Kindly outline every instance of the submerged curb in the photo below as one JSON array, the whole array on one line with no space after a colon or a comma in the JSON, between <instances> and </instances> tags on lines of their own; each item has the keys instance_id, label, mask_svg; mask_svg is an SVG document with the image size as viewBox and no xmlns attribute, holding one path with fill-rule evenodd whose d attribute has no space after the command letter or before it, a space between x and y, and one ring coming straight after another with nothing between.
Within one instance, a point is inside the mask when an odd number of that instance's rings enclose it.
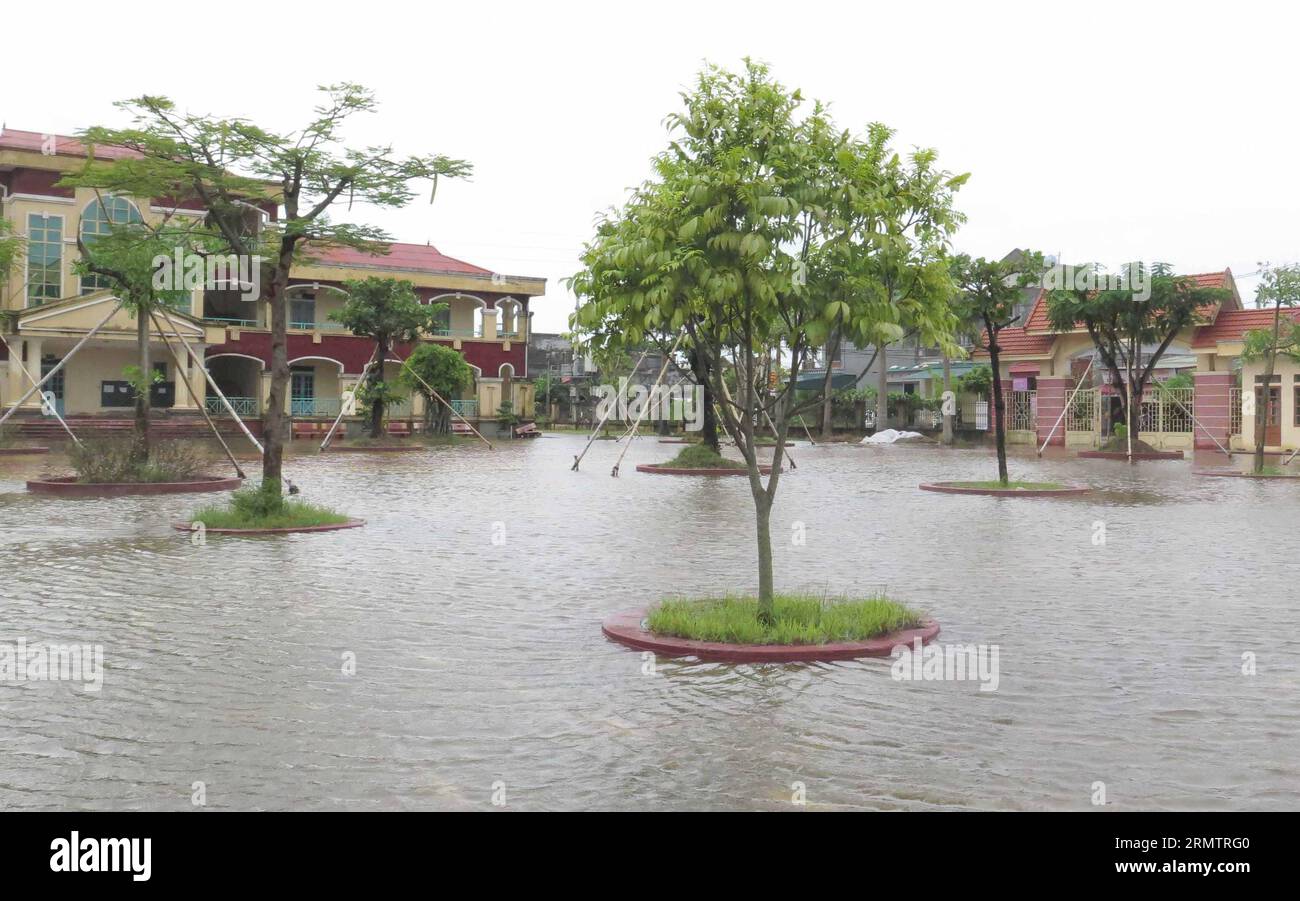
<instances>
[{"instance_id":1,"label":"submerged curb","mask_svg":"<svg viewBox=\"0 0 1300 901\"><path fill-rule=\"evenodd\" d=\"M978 488L961 486L948 482L924 483L919 486L921 490L943 493L1008 497L1039 497L1070 496L1090 493L1093 489L1088 486L1067 486L1057 489Z\"/></svg>"},{"instance_id":2,"label":"submerged curb","mask_svg":"<svg viewBox=\"0 0 1300 901\"><path fill-rule=\"evenodd\" d=\"M351 519L343 523L296 527L266 528L218 528L204 527L204 534L246 536L300 533L329 532L362 527L367 521L363 519ZM174 523L173 528L178 531L189 532L194 531L191 523Z\"/></svg>"},{"instance_id":3,"label":"submerged curb","mask_svg":"<svg viewBox=\"0 0 1300 901\"><path fill-rule=\"evenodd\" d=\"M748 468L684 468L653 464L638 464L635 471L656 474L682 476L742 476L748 474ZM769 475L772 471L772 465L759 465L760 475Z\"/></svg>"},{"instance_id":4,"label":"submerged curb","mask_svg":"<svg viewBox=\"0 0 1300 901\"><path fill-rule=\"evenodd\" d=\"M1136 452L1132 454L1133 461L1184 460L1184 451L1178 450L1176 451ZM1124 452L1094 451L1078 451L1077 457L1083 459L1101 459L1127 461L1130 456Z\"/></svg>"},{"instance_id":5,"label":"submerged curb","mask_svg":"<svg viewBox=\"0 0 1300 901\"><path fill-rule=\"evenodd\" d=\"M135 483L80 483L73 477L61 477L52 479L30 480L26 482L27 491L36 494L76 498L125 496L130 495L155 495L228 491L238 489L242 483L242 478L206 477L184 482Z\"/></svg>"},{"instance_id":6,"label":"submerged curb","mask_svg":"<svg viewBox=\"0 0 1300 901\"><path fill-rule=\"evenodd\" d=\"M331 444L321 452L326 453L376 453L408 452L426 450L427 446L419 444L405 445L389 445L357 446L337 445Z\"/></svg>"},{"instance_id":7,"label":"submerged curb","mask_svg":"<svg viewBox=\"0 0 1300 901\"><path fill-rule=\"evenodd\" d=\"M939 635L940 627L936 621L928 620L919 628L903 630L873 639L815 645L751 645L701 641L654 634L642 626L649 608L637 608L610 615L602 624L602 632L609 639L635 649L651 651L668 657L696 657L702 660L736 663L783 663L820 662L869 657L888 657L896 645L910 645L918 638L925 644Z\"/></svg>"},{"instance_id":8,"label":"submerged curb","mask_svg":"<svg viewBox=\"0 0 1300 901\"><path fill-rule=\"evenodd\" d=\"M1272 479L1281 480L1300 480L1300 474L1294 475L1263 474L1257 475L1250 472L1227 470L1193 470L1193 474L1200 476L1215 477L1242 478L1260 480Z\"/></svg>"},{"instance_id":9,"label":"submerged curb","mask_svg":"<svg viewBox=\"0 0 1300 901\"><path fill-rule=\"evenodd\" d=\"M49 453L50 448L46 446L32 446L28 447L6 447L0 448L0 456L36 455Z\"/></svg>"}]
</instances>

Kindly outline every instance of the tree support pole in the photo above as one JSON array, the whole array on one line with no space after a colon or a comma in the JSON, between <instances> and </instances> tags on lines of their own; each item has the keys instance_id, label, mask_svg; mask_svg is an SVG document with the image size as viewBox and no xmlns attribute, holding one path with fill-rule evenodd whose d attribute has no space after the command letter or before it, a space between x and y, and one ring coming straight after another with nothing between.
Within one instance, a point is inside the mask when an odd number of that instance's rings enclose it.
<instances>
[{"instance_id":1,"label":"tree support pole","mask_svg":"<svg viewBox=\"0 0 1300 901\"><path fill-rule=\"evenodd\" d=\"M1095 356L1089 362L1088 366L1084 373L1080 378L1079 383L1071 393L1064 407L1060 416L1052 428L1043 444L1038 450L1037 456L1041 458L1046 447L1064 419L1076 395L1082 388L1084 381L1087 377L1095 361Z\"/></svg>"},{"instance_id":2,"label":"tree support pole","mask_svg":"<svg viewBox=\"0 0 1300 901\"><path fill-rule=\"evenodd\" d=\"M1215 443L1219 450L1231 459L1232 453L1223 446L1211 432L1201 424L1195 414L1184 405L1156 380L1152 383L1163 392L1171 400L1191 418L1195 425L1201 428Z\"/></svg>"},{"instance_id":3,"label":"tree support pole","mask_svg":"<svg viewBox=\"0 0 1300 901\"><path fill-rule=\"evenodd\" d=\"M481 440L487 445L490 450L494 450L494 446L462 415L421 377L414 371L406 368L410 358L409 356L403 364L403 368L410 372L433 397L445 406L455 417L459 419Z\"/></svg>"},{"instance_id":4,"label":"tree support pole","mask_svg":"<svg viewBox=\"0 0 1300 901\"><path fill-rule=\"evenodd\" d=\"M198 408L236 472L237 476L242 480L247 477L217 427L206 410L206 403L199 399ZM151 320L159 332L164 344L170 355L179 373L184 373L185 367L178 353L172 345L155 312L151 310L149 314ZM193 386L187 377L185 381L188 392L193 396Z\"/></svg>"},{"instance_id":5,"label":"tree support pole","mask_svg":"<svg viewBox=\"0 0 1300 901\"><path fill-rule=\"evenodd\" d=\"M56 409L51 408L52 413L73 442L78 446L82 446L82 443L72 431L63 417ZM36 386L37 382L23 362L18 360L19 367L28 381ZM12 355L14 352L2 335L0 335L0 343L3 343L8 352Z\"/></svg>"},{"instance_id":6,"label":"tree support pole","mask_svg":"<svg viewBox=\"0 0 1300 901\"><path fill-rule=\"evenodd\" d=\"M378 350L376 348L353 389L353 397L354 405L362 386L368 378L377 355ZM341 402L340 411L323 440L319 448L322 452L326 450L345 413L345 407Z\"/></svg>"},{"instance_id":7,"label":"tree support pole","mask_svg":"<svg viewBox=\"0 0 1300 901\"><path fill-rule=\"evenodd\" d=\"M613 407L612 405L596 426L587 444L579 455L576 455L570 471L578 471L581 461L596 439L612 412ZM632 371L635 372L648 354L649 350L648 347L642 354Z\"/></svg>"},{"instance_id":8,"label":"tree support pole","mask_svg":"<svg viewBox=\"0 0 1300 901\"><path fill-rule=\"evenodd\" d=\"M654 392L661 384L672 362L672 358L686 333L682 333L678 338L669 352L665 357L664 363L659 374L651 388L649 400L653 401ZM650 404L648 402L624 437L630 439L634 436L641 422L649 408ZM619 456L611 472L612 477L618 478L621 463L631 445L629 440Z\"/></svg>"},{"instance_id":9,"label":"tree support pole","mask_svg":"<svg viewBox=\"0 0 1300 901\"><path fill-rule=\"evenodd\" d=\"M9 410L0 416L0 426L9 419L18 409L25 402L56 374L61 371L66 364L94 335L98 333L121 308L123 304L123 300L119 300L107 316L85 334L73 347L40 381L35 383L22 397L17 400Z\"/></svg>"}]
</instances>

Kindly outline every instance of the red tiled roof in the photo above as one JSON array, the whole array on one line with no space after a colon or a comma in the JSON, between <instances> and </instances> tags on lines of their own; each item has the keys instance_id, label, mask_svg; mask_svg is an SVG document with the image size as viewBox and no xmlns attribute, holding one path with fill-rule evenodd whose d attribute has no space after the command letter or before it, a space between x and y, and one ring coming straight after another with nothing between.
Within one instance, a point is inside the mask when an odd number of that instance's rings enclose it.
<instances>
[{"instance_id":1,"label":"red tiled roof","mask_svg":"<svg viewBox=\"0 0 1300 901\"><path fill-rule=\"evenodd\" d=\"M1046 293L1041 291L1026 322L1025 330L1029 332L1051 332L1051 324L1047 315ZM1229 270L1211 273L1190 274L1187 277L1195 281L1198 288L1222 288L1228 286ZM1207 316L1213 319L1216 311L1207 311ZM1080 329L1084 327L1081 322L1075 326Z\"/></svg>"},{"instance_id":2,"label":"red tiled roof","mask_svg":"<svg viewBox=\"0 0 1300 901\"><path fill-rule=\"evenodd\" d=\"M1051 353L1055 339L1054 335L1028 335L1024 328L1010 327L999 331L998 343L1001 355L1046 355ZM978 358L986 358L990 355L986 349L978 349L972 355Z\"/></svg>"},{"instance_id":3,"label":"red tiled roof","mask_svg":"<svg viewBox=\"0 0 1300 901\"><path fill-rule=\"evenodd\" d=\"M1272 309L1259 309L1227 310L1221 312L1213 323L1197 328L1191 343L1192 348L1214 348L1219 341L1230 342L1240 341L1248 330L1271 328L1273 316ZM1283 319L1289 317L1300 322L1300 311L1283 309Z\"/></svg>"},{"instance_id":4,"label":"red tiled roof","mask_svg":"<svg viewBox=\"0 0 1300 901\"><path fill-rule=\"evenodd\" d=\"M57 135L52 136L45 134L9 128L4 128L0 133L0 150L10 150L43 153L47 137L53 137L55 154L59 155L84 157L87 152L86 146L78 139L73 137ZM138 158L140 153L126 148L107 145L96 145L95 154L97 159L115 159Z\"/></svg>"},{"instance_id":5,"label":"red tiled roof","mask_svg":"<svg viewBox=\"0 0 1300 901\"><path fill-rule=\"evenodd\" d=\"M332 247L312 252L312 256L323 265L416 271L481 275L492 275L492 271L445 255L431 245L390 243L387 254L374 255L348 247Z\"/></svg>"}]
</instances>

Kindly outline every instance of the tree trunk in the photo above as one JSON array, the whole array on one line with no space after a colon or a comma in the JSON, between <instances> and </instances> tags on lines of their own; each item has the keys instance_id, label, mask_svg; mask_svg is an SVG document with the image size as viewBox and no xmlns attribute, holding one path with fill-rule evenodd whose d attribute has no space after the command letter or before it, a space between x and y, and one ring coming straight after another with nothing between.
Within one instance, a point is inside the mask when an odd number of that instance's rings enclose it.
<instances>
[{"instance_id":1,"label":"tree trunk","mask_svg":"<svg viewBox=\"0 0 1300 901\"><path fill-rule=\"evenodd\" d=\"M141 467L147 465L150 452L150 425L152 368L149 341L149 318L148 311L142 304L136 310L137 326L137 361L140 383L137 387L135 401L134 441L131 456L132 462Z\"/></svg>"},{"instance_id":2,"label":"tree trunk","mask_svg":"<svg viewBox=\"0 0 1300 901\"><path fill-rule=\"evenodd\" d=\"M879 432L888 427L888 370L886 344L878 344L878 360L880 368L878 373L877 406L875 431Z\"/></svg>"},{"instance_id":3,"label":"tree trunk","mask_svg":"<svg viewBox=\"0 0 1300 901\"><path fill-rule=\"evenodd\" d=\"M768 626L774 622L773 579L773 559L770 523L771 505L765 495L755 497L756 531L759 579L758 600L758 620Z\"/></svg>"},{"instance_id":4,"label":"tree trunk","mask_svg":"<svg viewBox=\"0 0 1300 901\"><path fill-rule=\"evenodd\" d=\"M995 439L999 481L1005 487L1009 482L1009 477L1006 450L1005 412L1005 399L1003 394L999 363L1000 349L997 344L997 331L993 327L992 323L986 320L986 331L989 336L989 349L992 377L993 407L995 427Z\"/></svg>"},{"instance_id":5,"label":"tree trunk","mask_svg":"<svg viewBox=\"0 0 1300 901\"><path fill-rule=\"evenodd\" d=\"M943 426L942 443L949 446L955 444L955 415L943 413ZM952 392L952 383L951 360L945 353L943 357L944 393Z\"/></svg>"},{"instance_id":6,"label":"tree trunk","mask_svg":"<svg viewBox=\"0 0 1300 901\"><path fill-rule=\"evenodd\" d=\"M1265 365L1259 399L1257 403L1255 417L1255 447L1253 461L1253 472L1260 475L1264 470L1267 422L1270 405L1272 377L1274 373L1280 332L1280 317L1281 301L1275 303L1273 322L1272 341L1269 350L1265 357Z\"/></svg>"},{"instance_id":7,"label":"tree trunk","mask_svg":"<svg viewBox=\"0 0 1300 901\"><path fill-rule=\"evenodd\" d=\"M381 439L383 432L383 420L385 409L385 391L383 387L383 369L389 348L388 336L381 336L377 339L376 350L376 356L373 373L367 383L375 394L370 413L369 437L373 440Z\"/></svg>"},{"instance_id":8,"label":"tree trunk","mask_svg":"<svg viewBox=\"0 0 1300 901\"><path fill-rule=\"evenodd\" d=\"M827 373L822 402L822 420L821 433L823 441L830 441L833 437L833 374L831 370L833 346L833 339L828 339L824 348L825 360Z\"/></svg>"},{"instance_id":9,"label":"tree trunk","mask_svg":"<svg viewBox=\"0 0 1300 901\"><path fill-rule=\"evenodd\" d=\"M689 364L696 383L702 387L702 398L703 410L701 438L704 445L710 448L716 453L720 453L718 423L714 406L714 397L709 381L709 374L707 364L693 348L688 355Z\"/></svg>"},{"instance_id":10,"label":"tree trunk","mask_svg":"<svg viewBox=\"0 0 1300 901\"><path fill-rule=\"evenodd\" d=\"M270 310L271 340L271 381L267 411L264 420L263 487L269 489L281 484L284 444L289 425L286 409L290 374L287 353L287 303L285 299L288 272L292 261L292 247L287 250L282 248L276 270L272 278L268 301Z\"/></svg>"}]
</instances>

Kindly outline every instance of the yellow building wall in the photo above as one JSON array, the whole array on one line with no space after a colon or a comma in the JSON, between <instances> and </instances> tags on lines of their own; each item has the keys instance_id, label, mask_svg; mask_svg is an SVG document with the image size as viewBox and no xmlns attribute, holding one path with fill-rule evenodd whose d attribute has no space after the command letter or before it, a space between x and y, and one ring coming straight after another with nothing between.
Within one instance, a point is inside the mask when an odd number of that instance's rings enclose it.
<instances>
[{"instance_id":1,"label":"yellow building wall","mask_svg":"<svg viewBox=\"0 0 1300 901\"><path fill-rule=\"evenodd\" d=\"M80 278L74 273L74 264L80 256L76 240L82 213L98 197L92 189L78 188L73 198L41 197L17 195L4 205L5 218L12 223L17 234L27 236L30 214L62 217L61 299L82 294ZM27 253L23 250L7 282L3 301L5 309L22 309L26 307ZM129 197L145 222L156 223L162 220L163 214L153 209L148 202ZM192 294L188 311L191 315L202 316L202 290L197 290Z\"/></svg>"}]
</instances>

